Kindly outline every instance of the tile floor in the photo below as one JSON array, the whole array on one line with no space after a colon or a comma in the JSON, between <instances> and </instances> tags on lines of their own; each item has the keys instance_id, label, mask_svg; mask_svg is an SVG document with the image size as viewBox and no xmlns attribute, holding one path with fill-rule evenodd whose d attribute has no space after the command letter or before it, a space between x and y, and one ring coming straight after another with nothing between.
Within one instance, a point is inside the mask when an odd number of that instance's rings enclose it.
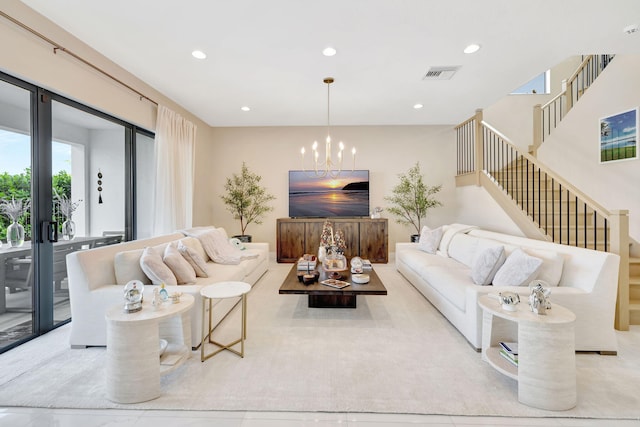
<instances>
[{"instance_id":1,"label":"tile floor","mask_svg":"<svg viewBox=\"0 0 640 427\"><path fill-rule=\"evenodd\" d=\"M100 427L107 426L164 427L175 426L198 427L202 426L231 427L299 427L303 426L396 427L421 426L437 427L442 426L456 427L469 426L531 426L602 427L640 427L640 420L608 420L596 419L483 417L395 414L273 412L177 411L96 410L49 409L43 408L0 408L0 427Z\"/></svg>"}]
</instances>

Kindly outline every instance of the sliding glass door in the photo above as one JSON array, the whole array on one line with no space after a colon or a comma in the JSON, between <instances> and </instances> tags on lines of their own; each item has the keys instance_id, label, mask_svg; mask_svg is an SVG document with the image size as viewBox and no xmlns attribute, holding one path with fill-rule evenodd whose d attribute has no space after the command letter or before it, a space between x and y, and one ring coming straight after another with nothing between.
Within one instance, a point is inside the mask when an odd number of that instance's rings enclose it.
<instances>
[{"instance_id":1,"label":"sliding glass door","mask_svg":"<svg viewBox=\"0 0 640 427\"><path fill-rule=\"evenodd\" d=\"M33 260L35 247L31 244L32 230L31 218L32 146L32 137L33 123L31 113L32 102L35 98L35 89L16 85L0 80L0 245L0 348L14 344L34 333L34 289L33 285L34 269Z\"/></svg>"},{"instance_id":2,"label":"sliding glass door","mask_svg":"<svg viewBox=\"0 0 640 427\"><path fill-rule=\"evenodd\" d=\"M147 197L152 194L153 134L73 101L0 73L0 236L0 353L70 320L69 287L65 257L74 252L137 238L137 222L141 225L142 236L149 234L150 203Z\"/></svg>"}]
</instances>

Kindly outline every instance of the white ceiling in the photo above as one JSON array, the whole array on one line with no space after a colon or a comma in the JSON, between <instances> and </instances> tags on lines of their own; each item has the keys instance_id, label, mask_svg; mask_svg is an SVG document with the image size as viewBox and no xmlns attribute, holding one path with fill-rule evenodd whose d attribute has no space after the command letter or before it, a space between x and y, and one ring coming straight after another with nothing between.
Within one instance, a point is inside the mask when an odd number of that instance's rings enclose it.
<instances>
[{"instance_id":1,"label":"white ceiling","mask_svg":"<svg viewBox=\"0 0 640 427\"><path fill-rule=\"evenodd\" d=\"M332 76L336 81L331 87L331 125L378 125L455 124L472 115L475 109L487 107L525 82L572 55L595 53L640 53L640 33L624 34L623 27L640 23L640 0L323 0L159 0L152 1L22 0L22 1L213 126L326 125L327 90L322 78ZM430 66L462 66L450 81L422 81ZM461 50L471 42L482 45L480 52L467 56ZM207 52L207 60L195 60L190 54L195 48ZM329 45L337 48L337 55L325 58L320 51ZM239 110L244 104L252 108L249 113ZM420 111L412 108L417 102L425 105Z\"/></svg>"}]
</instances>

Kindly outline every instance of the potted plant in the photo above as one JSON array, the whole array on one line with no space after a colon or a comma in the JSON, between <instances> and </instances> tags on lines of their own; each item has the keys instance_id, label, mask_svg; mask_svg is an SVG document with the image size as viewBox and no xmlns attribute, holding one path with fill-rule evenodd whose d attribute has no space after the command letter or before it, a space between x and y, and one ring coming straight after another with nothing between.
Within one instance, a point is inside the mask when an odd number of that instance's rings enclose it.
<instances>
[{"instance_id":1,"label":"potted plant","mask_svg":"<svg viewBox=\"0 0 640 427\"><path fill-rule=\"evenodd\" d=\"M424 183L424 178L421 172L419 162L415 162L417 163L406 173L399 174L400 183L395 186L392 191L393 195L384 198L393 205L387 209L392 214L398 217L395 222L405 225L412 225L415 229L416 233L411 236L411 241L418 241L421 229L421 221L426 217L428 210L435 207L442 206L442 203L433 196L441 190L441 185L433 186L429 186Z\"/></svg>"},{"instance_id":2,"label":"potted plant","mask_svg":"<svg viewBox=\"0 0 640 427\"><path fill-rule=\"evenodd\" d=\"M245 242L251 242L251 236L244 233L250 223L262 224L261 217L268 212L273 210L273 207L268 205L269 202L275 199L275 196L267 192L265 187L260 186L261 177L249 171L245 163L243 162L240 175L234 173L231 177L226 179L225 189L226 193L221 196L226 206L227 210L233 214L235 219L240 219L241 235L237 236L233 236Z\"/></svg>"}]
</instances>

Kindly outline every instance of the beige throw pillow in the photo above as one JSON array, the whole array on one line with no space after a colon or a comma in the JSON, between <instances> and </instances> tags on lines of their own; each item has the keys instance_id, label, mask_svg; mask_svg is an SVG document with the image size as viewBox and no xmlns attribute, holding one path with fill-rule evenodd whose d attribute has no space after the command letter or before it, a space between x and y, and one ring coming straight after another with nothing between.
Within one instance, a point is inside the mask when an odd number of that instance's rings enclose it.
<instances>
[{"instance_id":1,"label":"beige throw pillow","mask_svg":"<svg viewBox=\"0 0 640 427\"><path fill-rule=\"evenodd\" d=\"M242 257L242 251L232 245L228 240L226 233L221 232L218 229L200 234L197 236L209 257L215 262L221 264L240 264Z\"/></svg>"},{"instance_id":2,"label":"beige throw pillow","mask_svg":"<svg viewBox=\"0 0 640 427\"><path fill-rule=\"evenodd\" d=\"M173 242L166 247L163 257L163 261L171 270L175 276L178 285L195 283L196 279L196 272L178 250L176 242Z\"/></svg>"},{"instance_id":3,"label":"beige throw pillow","mask_svg":"<svg viewBox=\"0 0 640 427\"><path fill-rule=\"evenodd\" d=\"M206 270L206 263L200 254L195 250L190 247L185 245L186 244L179 240L177 248L182 257L188 262L195 272L197 277L208 277Z\"/></svg>"},{"instance_id":4,"label":"beige throw pillow","mask_svg":"<svg viewBox=\"0 0 640 427\"><path fill-rule=\"evenodd\" d=\"M140 266L142 270L149 278L153 284L157 285L164 283L168 286L177 286L177 279L171 270L163 261L161 256L151 247L146 247L140 259Z\"/></svg>"}]
</instances>

